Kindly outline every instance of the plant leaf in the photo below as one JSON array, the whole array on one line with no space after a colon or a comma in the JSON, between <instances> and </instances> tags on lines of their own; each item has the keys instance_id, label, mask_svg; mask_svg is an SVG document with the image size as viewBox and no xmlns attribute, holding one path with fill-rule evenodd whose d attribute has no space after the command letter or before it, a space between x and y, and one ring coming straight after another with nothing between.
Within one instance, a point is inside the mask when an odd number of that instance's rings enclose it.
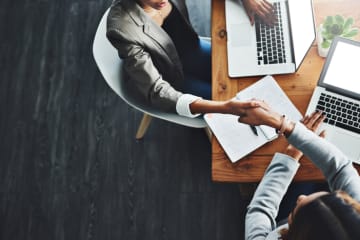
<instances>
[{"instance_id":1,"label":"plant leaf","mask_svg":"<svg viewBox=\"0 0 360 240\"><path fill-rule=\"evenodd\" d=\"M335 36L330 32L325 32L325 34L323 34L323 38L325 38L327 40L332 40Z\"/></svg>"},{"instance_id":2,"label":"plant leaf","mask_svg":"<svg viewBox=\"0 0 360 240\"><path fill-rule=\"evenodd\" d=\"M333 23L333 16L327 16L325 20L323 26L324 24L324 28L325 28L329 25L332 25Z\"/></svg>"},{"instance_id":3,"label":"plant leaf","mask_svg":"<svg viewBox=\"0 0 360 240\"><path fill-rule=\"evenodd\" d=\"M325 41L322 42L321 47L325 49L329 48L330 46L330 42L325 40Z\"/></svg>"},{"instance_id":4,"label":"plant leaf","mask_svg":"<svg viewBox=\"0 0 360 240\"><path fill-rule=\"evenodd\" d=\"M354 23L354 19L351 17L350 17L345 21L343 30L345 34L347 31L348 31L353 24Z\"/></svg>"},{"instance_id":5,"label":"plant leaf","mask_svg":"<svg viewBox=\"0 0 360 240\"><path fill-rule=\"evenodd\" d=\"M354 28L353 29L345 34L341 35L344 36L342 37L349 38L353 37L358 34L358 29Z\"/></svg>"},{"instance_id":6,"label":"plant leaf","mask_svg":"<svg viewBox=\"0 0 360 240\"><path fill-rule=\"evenodd\" d=\"M326 39L328 38L330 34L329 33L329 32L325 30L321 32L322 37Z\"/></svg>"},{"instance_id":7,"label":"plant leaf","mask_svg":"<svg viewBox=\"0 0 360 240\"><path fill-rule=\"evenodd\" d=\"M335 18L335 22L339 24L341 26L343 26L344 22L344 18L340 15L336 15Z\"/></svg>"}]
</instances>

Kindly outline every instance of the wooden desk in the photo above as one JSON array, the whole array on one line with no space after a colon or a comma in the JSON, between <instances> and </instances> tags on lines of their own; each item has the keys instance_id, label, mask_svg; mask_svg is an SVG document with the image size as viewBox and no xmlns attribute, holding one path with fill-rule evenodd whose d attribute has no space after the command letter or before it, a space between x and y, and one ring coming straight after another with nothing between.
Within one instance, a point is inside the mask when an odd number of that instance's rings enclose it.
<instances>
[{"instance_id":1,"label":"wooden desk","mask_svg":"<svg viewBox=\"0 0 360 240\"><path fill-rule=\"evenodd\" d=\"M263 146L248 156L233 164L229 160L215 137L212 138L212 177L214 181L229 182L256 182L260 181L273 155L277 151L282 151L286 145L286 140L282 138L276 140ZM226 100L234 97L237 92L257 81L260 77L232 79L228 78L226 48L225 0L212 0L212 28L211 32L212 40L212 95L214 100ZM324 59L318 56L316 42L314 42L299 70L293 74L274 76L279 84L303 115L304 114L319 76L324 63ZM325 16L338 14L355 17L355 26L359 28L360 20L360 0L313 0L316 24L317 27L324 20ZM323 180L324 178L321 172L307 159L303 158L301 161L301 165L295 177L295 181L306 181ZM356 40L360 40L360 33ZM360 170L360 166L356 165L357 169Z\"/></svg>"}]
</instances>

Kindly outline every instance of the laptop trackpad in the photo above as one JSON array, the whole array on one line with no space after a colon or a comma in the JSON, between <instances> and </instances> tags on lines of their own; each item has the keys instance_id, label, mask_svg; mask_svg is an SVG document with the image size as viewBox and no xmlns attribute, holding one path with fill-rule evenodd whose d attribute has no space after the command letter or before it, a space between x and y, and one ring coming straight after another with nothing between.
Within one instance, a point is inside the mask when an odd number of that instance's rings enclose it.
<instances>
[{"instance_id":1,"label":"laptop trackpad","mask_svg":"<svg viewBox=\"0 0 360 240\"><path fill-rule=\"evenodd\" d=\"M335 145L347 156L353 161L360 163L359 162L360 154L360 150L358 150L360 145L360 139L345 133L341 131L338 131L333 129L326 132L326 136L325 138L327 139Z\"/></svg>"},{"instance_id":2,"label":"laptop trackpad","mask_svg":"<svg viewBox=\"0 0 360 240\"><path fill-rule=\"evenodd\" d=\"M230 25L231 31L227 31L230 32L231 32L230 38L231 46L238 47L247 46L252 45L253 42L252 35L253 27L248 23L250 22L243 22L245 23L233 24Z\"/></svg>"}]
</instances>

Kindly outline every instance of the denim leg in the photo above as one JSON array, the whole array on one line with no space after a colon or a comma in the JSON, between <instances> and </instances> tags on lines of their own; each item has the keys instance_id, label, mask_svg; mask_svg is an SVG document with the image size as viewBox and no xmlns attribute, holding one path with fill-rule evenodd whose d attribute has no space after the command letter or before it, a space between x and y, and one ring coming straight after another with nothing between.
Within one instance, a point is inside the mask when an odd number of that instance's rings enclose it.
<instances>
[{"instance_id":1,"label":"denim leg","mask_svg":"<svg viewBox=\"0 0 360 240\"><path fill-rule=\"evenodd\" d=\"M211 99L211 43L207 41L200 39L198 48L191 52L184 54L183 60L183 64L185 76L184 92L196 95L204 98L205 99Z\"/></svg>"},{"instance_id":2,"label":"denim leg","mask_svg":"<svg viewBox=\"0 0 360 240\"><path fill-rule=\"evenodd\" d=\"M211 83L204 81L203 81L198 78L194 77L191 75L189 75L185 74L186 82L185 80L184 93L194 94L193 95L201 97L204 99L210 100L211 98Z\"/></svg>"}]
</instances>

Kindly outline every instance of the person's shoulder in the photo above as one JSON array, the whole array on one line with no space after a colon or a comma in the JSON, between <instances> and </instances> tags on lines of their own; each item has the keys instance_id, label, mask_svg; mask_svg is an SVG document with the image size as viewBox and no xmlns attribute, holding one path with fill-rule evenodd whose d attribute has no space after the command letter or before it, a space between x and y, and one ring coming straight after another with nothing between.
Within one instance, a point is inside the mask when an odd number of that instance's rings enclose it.
<instances>
[{"instance_id":1,"label":"person's shoulder","mask_svg":"<svg viewBox=\"0 0 360 240\"><path fill-rule=\"evenodd\" d=\"M140 8L135 1L131 0L116 0L118 1L114 1L110 9L107 19L107 30L111 29L116 30L131 28L132 30L134 26L142 26L144 23L144 17L140 10Z\"/></svg>"},{"instance_id":2,"label":"person's shoulder","mask_svg":"<svg viewBox=\"0 0 360 240\"><path fill-rule=\"evenodd\" d=\"M127 13L126 8L122 3L122 1L114 1L110 8L107 19L109 24L109 22L113 22L121 20L125 18L127 18Z\"/></svg>"},{"instance_id":3,"label":"person's shoulder","mask_svg":"<svg viewBox=\"0 0 360 240\"><path fill-rule=\"evenodd\" d=\"M123 1L119 0L118 1L114 1L111 6L107 17L107 34L109 35L118 34L126 32L125 34L128 34L127 28L134 23L130 16L129 15L129 11Z\"/></svg>"}]
</instances>

